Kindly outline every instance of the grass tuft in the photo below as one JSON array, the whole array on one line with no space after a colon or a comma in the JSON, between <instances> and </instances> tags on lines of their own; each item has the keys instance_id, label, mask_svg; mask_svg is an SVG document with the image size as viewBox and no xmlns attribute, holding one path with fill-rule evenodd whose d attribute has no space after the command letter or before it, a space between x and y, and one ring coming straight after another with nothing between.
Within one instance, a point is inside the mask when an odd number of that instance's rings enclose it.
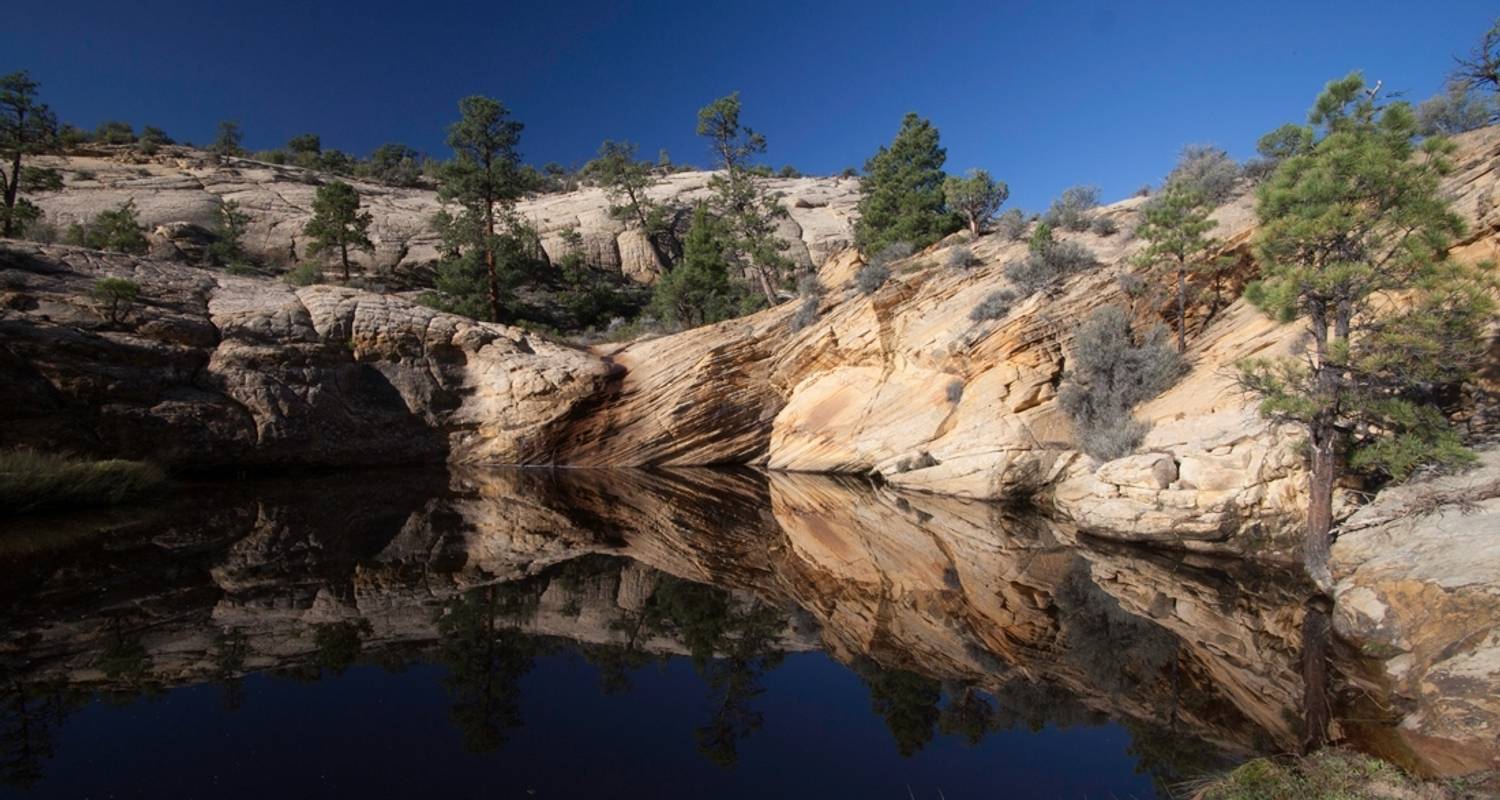
<instances>
[{"instance_id":1,"label":"grass tuft","mask_svg":"<svg viewBox=\"0 0 1500 800\"><path fill-rule=\"evenodd\" d=\"M14 514L46 508L114 505L136 499L160 488L167 480L166 473L158 466L149 463L116 459L96 460L74 456L20 449L0 451L0 513Z\"/></svg>"}]
</instances>

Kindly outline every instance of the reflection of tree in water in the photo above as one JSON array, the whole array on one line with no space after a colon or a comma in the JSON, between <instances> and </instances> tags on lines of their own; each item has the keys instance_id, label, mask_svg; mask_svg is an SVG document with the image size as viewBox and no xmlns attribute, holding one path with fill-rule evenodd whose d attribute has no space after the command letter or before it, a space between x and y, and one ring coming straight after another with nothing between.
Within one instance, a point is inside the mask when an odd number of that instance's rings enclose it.
<instances>
[{"instance_id":1,"label":"reflection of tree in water","mask_svg":"<svg viewBox=\"0 0 1500 800\"><path fill-rule=\"evenodd\" d=\"M938 681L906 670L884 668L867 658L854 665L855 672L862 678L870 692L873 710L883 718L902 756L911 756L923 749L931 740L940 716L939 706L942 696L941 686Z\"/></svg>"},{"instance_id":2,"label":"reflection of tree in water","mask_svg":"<svg viewBox=\"0 0 1500 800\"><path fill-rule=\"evenodd\" d=\"M1193 780L1208 775L1220 774L1235 766L1235 760L1199 736L1187 735L1171 728L1127 719L1122 724L1131 735L1131 743L1125 752L1137 760L1136 772L1150 775L1155 786L1165 794Z\"/></svg>"},{"instance_id":3,"label":"reflection of tree in water","mask_svg":"<svg viewBox=\"0 0 1500 800\"><path fill-rule=\"evenodd\" d=\"M150 671L151 660L138 631L125 631L123 620L117 618L111 623L112 631L103 650L94 664L114 686L100 693L100 698L109 704L125 706L130 704L143 695L155 695L163 691L163 687L151 680Z\"/></svg>"},{"instance_id":4,"label":"reflection of tree in water","mask_svg":"<svg viewBox=\"0 0 1500 800\"><path fill-rule=\"evenodd\" d=\"M243 632L235 628L226 628L216 634L213 641L212 656L215 667L215 678L219 681L223 691L222 704L227 711L237 711L242 704L244 699L242 676L244 670L245 658L248 654L248 643Z\"/></svg>"},{"instance_id":5,"label":"reflection of tree in water","mask_svg":"<svg viewBox=\"0 0 1500 800\"><path fill-rule=\"evenodd\" d=\"M43 764L55 754L55 738L67 716L87 701L87 694L70 690L63 683L41 684L10 680L0 694L0 784L25 789L35 786L44 776Z\"/></svg>"},{"instance_id":6,"label":"reflection of tree in water","mask_svg":"<svg viewBox=\"0 0 1500 800\"><path fill-rule=\"evenodd\" d=\"M472 752L491 752L505 744L510 731L521 726L519 680L531 670L539 648L528 635L496 626L534 607L540 592L527 580L513 584L491 585L467 592L448 604L438 622L440 659L449 671L444 683L452 698L451 717L460 730L466 748Z\"/></svg>"},{"instance_id":7,"label":"reflection of tree in water","mask_svg":"<svg viewBox=\"0 0 1500 800\"><path fill-rule=\"evenodd\" d=\"M371 633L372 629L368 621L361 619L354 621L343 621L315 625L314 633L315 650L314 663L320 670L327 670L336 676L340 675L358 659L363 647L363 638Z\"/></svg>"},{"instance_id":8,"label":"reflection of tree in water","mask_svg":"<svg viewBox=\"0 0 1500 800\"><path fill-rule=\"evenodd\" d=\"M1175 666L1178 660L1179 639L1174 635L1154 622L1123 610L1118 600L1097 586L1090 576L1087 564L1079 560L1054 593L1064 646L1063 653L1066 660L1079 668L1093 685L1112 694L1132 692Z\"/></svg>"},{"instance_id":9,"label":"reflection of tree in water","mask_svg":"<svg viewBox=\"0 0 1500 800\"><path fill-rule=\"evenodd\" d=\"M788 623L783 613L758 601L739 601L728 590L662 575L643 611L644 623L655 633L677 636L688 649L695 667L708 685L710 706L714 709L709 720L694 733L701 753L715 763L727 767L737 762L737 744L762 726L765 717L751 704L764 690L760 680L783 661L784 654L774 649L778 637Z\"/></svg>"}]
</instances>

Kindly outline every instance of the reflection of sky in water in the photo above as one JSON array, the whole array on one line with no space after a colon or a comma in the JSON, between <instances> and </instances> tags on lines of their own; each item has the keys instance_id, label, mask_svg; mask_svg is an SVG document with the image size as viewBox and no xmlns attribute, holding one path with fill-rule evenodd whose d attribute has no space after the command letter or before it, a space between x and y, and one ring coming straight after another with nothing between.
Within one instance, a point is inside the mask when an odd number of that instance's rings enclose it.
<instances>
[{"instance_id":1,"label":"reflection of sky in water","mask_svg":"<svg viewBox=\"0 0 1500 800\"><path fill-rule=\"evenodd\" d=\"M569 652L541 656L522 683L522 726L496 753L467 753L452 722L440 667L419 664L396 675L363 665L310 684L258 675L245 679L243 706L227 713L220 688L208 684L178 689L122 707L94 703L66 722L44 782L23 797L143 796L266 797L338 796L561 797L886 797L951 798L1151 797L1150 777L1135 772L1138 760L1127 753L1131 736L1115 723L1035 732L1020 728L994 733L975 746L941 733L910 759L901 757L884 721L871 710L870 693L855 673L819 653L793 654L766 676L755 706L764 713L765 725L740 743L738 764L726 770L698 753L693 733L707 715L705 687L686 657L636 670L627 693L604 696L596 669Z\"/></svg>"}]
</instances>

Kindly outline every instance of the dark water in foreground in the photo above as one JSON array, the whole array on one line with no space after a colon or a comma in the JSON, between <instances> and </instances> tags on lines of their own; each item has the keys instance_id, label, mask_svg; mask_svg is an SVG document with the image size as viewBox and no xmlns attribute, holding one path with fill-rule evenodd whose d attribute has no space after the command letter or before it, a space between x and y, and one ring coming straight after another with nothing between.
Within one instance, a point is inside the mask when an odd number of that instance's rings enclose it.
<instances>
[{"instance_id":1,"label":"dark water in foreground","mask_svg":"<svg viewBox=\"0 0 1500 800\"><path fill-rule=\"evenodd\" d=\"M1297 602L1284 577L1154 557L1079 541L1071 531L986 504L914 495L824 478L725 473L507 471L465 474L380 473L227 486L197 486L154 509L0 524L0 797L646 797L1141 798L1295 739Z\"/></svg>"}]
</instances>

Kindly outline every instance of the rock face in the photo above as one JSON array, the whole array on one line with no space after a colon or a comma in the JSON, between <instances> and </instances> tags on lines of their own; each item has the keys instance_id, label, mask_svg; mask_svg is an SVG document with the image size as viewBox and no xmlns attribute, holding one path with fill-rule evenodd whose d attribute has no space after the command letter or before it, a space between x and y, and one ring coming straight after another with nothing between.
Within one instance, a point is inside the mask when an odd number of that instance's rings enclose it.
<instances>
[{"instance_id":1,"label":"rock face","mask_svg":"<svg viewBox=\"0 0 1500 800\"><path fill-rule=\"evenodd\" d=\"M1300 329L1275 323L1225 290L1225 307L1191 309L1187 376L1136 414L1152 427L1137 455L1101 466L1080 453L1055 397L1071 356L1073 330L1086 315L1109 302L1127 308L1142 326L1163 319L1163 310L1129 298L1119 287L1142 243L1131 238L1144 200L1136 197L1101 209L1120 234L1062 233L1093 251L1100 264L1047 291L1017 300L999 319L974 321L969 312L990 293L1010 286L1003 267L1025 255L1026 244L990 234L972 243L960 234L896 265L890 281L867 296L851 286L861 259L847 249L822 262L818 275L824 291L819 320L793 331L794 301L720 324L586 353L490 326L473 325L391 298L326 288L293 291L278 284L220 278L155 262L112 259L61 248L31 248L21 260L42 266L10 269L5 325L32 343L5 356L27 392L71 411L43 415L129 453L132 447L98 425L76 393L46 375L96 371L105 351L58 349L45 343L74 340L92 277L120 269L165 282L166 301L142 304L137 332L188 327L196 338L173 347L217 351L209 372L220 384L264 384L255 371L284 357L299 365L291 386L333 381L333 396L364 395L352 374L380 375L367 400L403 416L437 443L416 449L460 460L507 460L597 466L755 464L786 471L877 472L902 487L974 498L1039 497L1070 521L1102 534L1193 549L1275 550L1304 507L1305 476L1293 432L1268 426L1233 381L1233 366L1240 358L1295 353ZM1445 185L1471 232L1455 251L1463 259L1496 254L1500 216L1495 207L1500 127L1460 136L1457 168ZM280 421L272 387L260 385L247 405L253 422L235 422L238 405L173 417L192 443L200 428L244 429L224 460L317 434ZM854 185L796 178L788 197L807 257L815 261L843 241ZM528 209L545 236L574 224L605 225L602 193L591 190L536 200ZM1247 263L1254 213L1248 186L1214 214L1227 253ZM236 163L258 201L313 187L277 177L285 170ZM165 398L154 390L115 398L119 416L159 420ZM523 372L476 366L493 335L529 366ZM667 178L659 190L687 202L702 189L702 174L684 173ZM430 196L392 190L370 202L429 208ZM422 388L389 379L383 365L408 358L417 353L407 372ZM964 269L947 266L950 249L968 245L979 265ZM374 350L339 354L352 323L359 342L379 343ZM69 188L56 201L101 205L94 192ZM86 342L136 341L120 331L94 331ZM194 378L197 361L174 362L173 380ZM229 325L228 345L214 345L221 319ZM153 189L169 209L176 189ZM288 454L267 452L251 459L271 463ZM260 211L260 219L291 219L290 213Z\"/></svg>"},{"instance_id":2,"label":"rock face","mask_svg":"<svg viewBox=\"0 0 1500 800\"><path fill-rule=\"evenodd\" d=\"M443 314L391 297L324 285L297 289L276 282L238 278L161 262L59 246L8 246L0 250L0 285L7 287L0 317L0 400L5 406L0 444L135 455L178 466L238 468L305 464L350 465L428 461L530 462L551 460L549 433L608 382L608 366L589 355L510 328ZM90 295L96 279L125 277L141 285L141 300L114 325Z\"/></svg>"},{"instance_id":3,"label":"rock face","mask_svg":"<svg viewBox=\"0 0 1500 800\"><path fill-rule=\"evenodd\" d=\"M1421 481L1383 491L1373 502L1354 513L1342 527L1333 550L1336 579L1335 628L1339 635L1362 645L1365 653L1380 663L1380 673L1399 700L1397 709L1406 715L1395 732L1402 744L1446 774L1500 769L1500 691L1500 546L1500 447L1483 451L1480 467L1460 475Z\"/></svg>"},{"instance_id":4,"label":"rock face","mask_svg":"<svg viewBox=\"0 0 1500 800\"><path fill-rule=\"evenodd\" d=\"M302 169L238 158L222 166L200 151L170 146L151 159L128 150L101 150L93 155L36 158L35 165L60 169L65 179L64 190L33 197L51 223L60 229L132 200L141 221L151 230L158 255L194 257L202 244L179 248L185 228L212 229L221 202L236 201L250 219L244 241L249 252L273 264L288 265L308 257L303 231L316 189L329 176ZM538 229L549 257L555 260L565 254L561 233L572 227L582 236L589 263L618 271L640 282L653 282L662 268L642 234L608 215L610 200L600 188L587 188L572 192L536 196L519 202L515 211ZM428 268L438 260L438 241L428 221L442 207L431 189L396 188L349 178L374 220L369 234L376 247L373 253L354 253L353 261L376 278ZM854 178L766 178L767 187L784 195L782 203L789 213L778 232L790 247L785 253L801 267L812 268L850 243L859 184ZM666 174L647 194L687 214L695 203L708 197L709 172L692 171Z\"/></svg>"}]
</instances>

